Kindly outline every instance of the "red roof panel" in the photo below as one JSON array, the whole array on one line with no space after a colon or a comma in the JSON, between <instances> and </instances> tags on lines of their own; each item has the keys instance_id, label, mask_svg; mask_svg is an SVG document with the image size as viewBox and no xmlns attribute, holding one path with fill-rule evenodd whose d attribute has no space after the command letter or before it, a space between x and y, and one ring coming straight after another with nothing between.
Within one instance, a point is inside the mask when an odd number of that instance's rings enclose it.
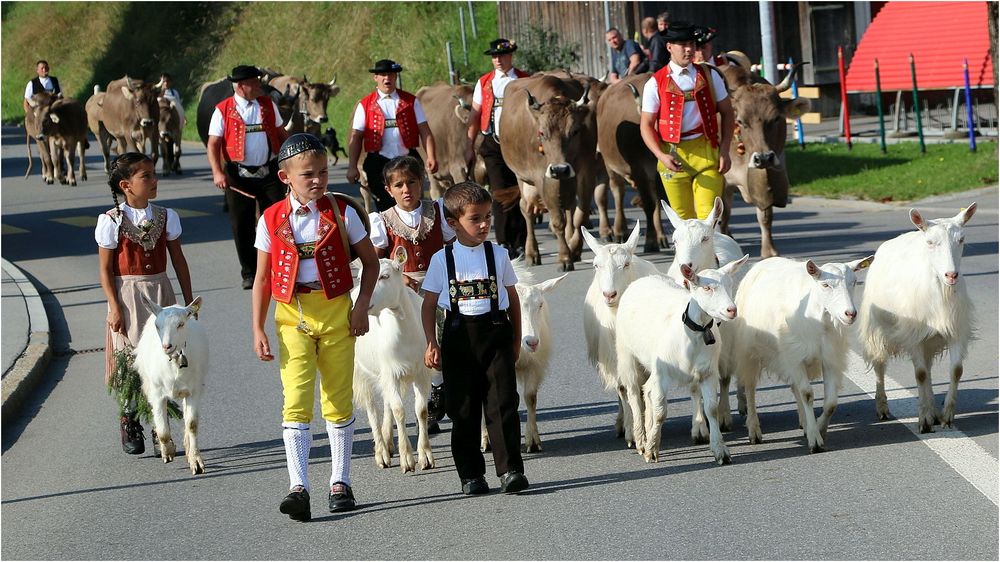
<instances>
[{"instance_id":1,"label":"red roof panel","mask_svg":"<svg viewBox=\"0 0 1000 562\"><path fill-rule=\"evenodd\" d=\"M971 87L987 87L993 85L993 69L989 54L988 15L986 2L919 2L893 1L887 3L878 13L863 36L847 70L846 83L848 92L875 92L874 60L878 59L882 91L912 90L909 54L914 56L919 90L926 90L955 88L964 86L962 67L963 59L968 59Z\"/></svg>"}]
</instances>

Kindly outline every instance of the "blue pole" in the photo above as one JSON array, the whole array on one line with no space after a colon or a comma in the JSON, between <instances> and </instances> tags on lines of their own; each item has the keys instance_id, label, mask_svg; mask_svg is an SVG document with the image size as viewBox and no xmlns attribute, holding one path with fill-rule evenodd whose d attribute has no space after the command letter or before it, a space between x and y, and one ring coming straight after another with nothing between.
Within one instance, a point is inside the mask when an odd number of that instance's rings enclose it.
<instances>
[{"instance_id":1,"label":"blue pole","mask_svg":"<svg viewBox=\"0 0 1000 562\"><path fill-rule=\"evenodd\" d=\"M801 118L796 118L795 123L795 127L796 137L800 148L805 148L804 139L804 132L802 126ZM798 99L797 80L793 79L791 83L791 89L792 99ZM788 57L788 66L791 72L793 62L793 57Z\"/></svg>"},{"instance_id":2,"label":"blue pole","mask_svg":"<svg viewBox=\"0 0 1000 562\"><path fill-rule=\"evenodd\" d=\"M963 62L964 87L965 99L967 110L967 114L970 150L972 152L976 152L976 144L975 131L976 125L974 119L974 114L972 105L970 83L967 58Z\"/></svg>"}]
</instances>

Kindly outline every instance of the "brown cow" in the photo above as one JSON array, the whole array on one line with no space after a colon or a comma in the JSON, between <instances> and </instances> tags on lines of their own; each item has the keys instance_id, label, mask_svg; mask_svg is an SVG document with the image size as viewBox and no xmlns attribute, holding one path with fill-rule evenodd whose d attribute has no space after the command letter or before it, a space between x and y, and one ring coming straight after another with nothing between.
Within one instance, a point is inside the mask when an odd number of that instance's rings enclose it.
<instances>
[{"instance_id":1,"label":"brown cow","mask_svg":"<svg viewBox=\"0 0 1000 562\"><path fill-rule=\"evenodd\" d=\"M113 139L100 121L103 102L106 94L105 92L100 91L100 86L94 85L94 93L87 101L85 107L87 117L88 127L98 141L104 161L104 168L106 173L110 171L110 147Z\"/></svg>"},{"instance_id":2,"label":"brown cow","mask_svg":"<svg viewBox=\"0 0 1000 562\"><path fill-rule=\"evenodd\" d=\"M33 166L33 159L31 149L31 143L35 142L39 150L39 155L42 168L42 179L47 184L54 184L53 156L50 152L48 143L37 139L40 132L40 127L36 122L35 113L29 102L26 102L24 124L26 135L26 142L28 165L24 177L26 178L30 176ZM55 155L56 158L60 158L60 155Z\"/></svg>"},{"instance_id":3,"label":"brown cow","mask_svg":"<svg viewBox=\"0 0 1000 562\"><path fill-rule=\"evenodd\" d=\"M174 173L178 175L182 173L180 166L182 128L180 114L176 106L175 102L164 97L158 97L159 110L158 131L161 150L163 154L163 175Z\"/></svg>"},{"instance_id":4,"label":"brown cow","mask_svg":"<svg viewBox=\"0 0 1000 562\"><path fill-rule=\"evenodd\" d=\"M614 197L616 210L613 231L614 241L619 243L625 240L624 194L626 182L639 193L646 220L645 252L656 252L662 247L666 247L667 240L659 220L659 203L663 190L656 167L657 161L641 138L639 126L641 107L641 90L652 74L646 73L628 77L608 87L601 96L597 104L598 144L608 175L609 184ZM600 234L607 237L609 231L604 191L599 187L595 195L601 216Z\"/></svg>"},{"instance_id":5,"label":"brown cow","mask_svg":"<svg viewBox=\"0 0 1000 562\"><path fill-rule=\"evenodd\" d=\"M307 77L300 78L291 76L275 75L269 70L265 77L268 85L283 93L285 97L292 96L297 96L298 104L292 113L287 117L285 129L291 134L305 132L318 136L322 135L321 126L328 121L327 108L329 100L339 94L340 86L336 85L336 77L328 83L310 83Z\"/></svg>"},{"instance_id":6,"label":"brown cow","mask_svg":"<svg viewBox=\"0 0 1000 562\"><path fill-rule=\"evenodd\" d=\"M83 105L75 99L65 99L60 96L55 96L47 92L42 92L33 95L29 103L33 111L34 121L40 130L36 137L40 145L47 142L50 154L54 157L51 163L55 177L61 184L78 185L73 165L79 147L79 171L82 181L87 179L85 163L85 150L87 146L87 116ZM66 171L62 170L65 159Z\"/></svg>"},{"instance_id":7,"label":"brown cow","mask_svg":"<svg viewBox=\"0 0 1000 562\"><path fill-rule=\"evenodd\" d=\"M591 90L598 92L602 86L596 79L564 73L547 74L516 80L507 85L500 127L502 134L500 144L504 159L521 183L521 207L528 225L533 225L535 211L544 206L549 212L551 229L558 239L561 270L571 272L582 251L583 243L579 228L589 216L598 165L596 155L597 142L596 101L589 96ZM525 250L529 263L537 265L541 263L533 228L529 228Z\"/></svg>"},{"instance_id":8,"label":"brown cow","mask_svg":"<svg viewBox=\"0 0 1000 562\"><path fill-rule=\"evenodd\" d=\"M435 141L436 156L438 164L438 171L430 176L430 195L432 199L437 199L450 187L454 184L471 178L465 158L465 148L467 140L468 120L471 113L473 88L467 85L448 85L442 81L417 91L416 96L420 101ZM419 148L422 157L425 157L423 149ZM481 161L481 157L476 158Z\"/></svg>"},{"instance_id":9,"label":"brown cow","mask_svg":"<svg viewBox=\"0 0 1000 562\"><path fill-rule=\"evenodd\" d=\"M761 258L779 255L774 245L771 230L774 207L785 207L788 200L789 183L785 164L784 149L787 133L786 118L793 119L810 110L810 101L804 98L782 100L778 94L788 89L798 66L794 67L781 83L775 86L740 65L730 64L721 69L733 102L737 125L730 151L732 166L725 176L727 205L720 224L724 232L728 230L728 226L733 188L739 189L744 201L755 206L761 233Z\"/></svg>"},{"instance_id":10,"label":"brown cow","mask_svg":"<svg viewBox=\"0 0 1000 562\"><path fill-rule=\"evenodd\" d=\"M159 105L157 99L160 93L158 86L131 79L127 76L109 82L101 108L99 119L109 134L117 143L118 153L146 150L146 142L150 142L150 155L155 164L159 154L157 125L159 118Z\"/></svg>"}]
</instances>

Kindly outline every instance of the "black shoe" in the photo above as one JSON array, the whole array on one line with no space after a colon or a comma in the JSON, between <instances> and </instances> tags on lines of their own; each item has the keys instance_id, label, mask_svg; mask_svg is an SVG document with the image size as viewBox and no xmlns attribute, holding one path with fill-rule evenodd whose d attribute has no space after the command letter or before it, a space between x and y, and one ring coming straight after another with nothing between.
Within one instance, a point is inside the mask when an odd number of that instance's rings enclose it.
<instances>
[{"instance_id":1,"label":"black shoe","mask_svg":"<svg viewBox=\"0 0 1000 562\"><path fill-rule=\"evenodd\" d=\"M428 422L435 424L443 419L446 414L445 393L444 384L436 386L432 385L430 398L428 402Z\"/></svg>"},{"instance_id":2,"label":"black shoe","mask_svg":"<svg viewBox=\"0 0 1000 562\"><path fill-rule=\"evenodd\" d=\"M294 486L289 493L281 502L279 508L280 512L289 516L292 520L301 521L309 521L311 517L309 492L305 490L303 486Z\"/></svg>"},{"instance_id":3,"label":"black shoe","mask_svg":"<svg viewBox=\"0 0 1000 562\"><path fill-rule=\"evenodd\" d=\"M438 422L433 422L428 424L428 435L436 435L441 433L441 429Z\"/></svg>"},{"instance_id":4,"label":"black shoe","mask_svg":"<svg viewBox=\"0 0 1000 562\"><path fill-rule=\"evenodd\" d=\"M516 493L524 490L529 487L529 483L526 477L521 472L515 471L510 471L501 476L501 492L508 494Z\"/></svg>"},{"instance_id":5,"label":"black shoe","mask_svg":"<svg viewBox=\"0 0 1000 562\"><path fill-rule=\"evenodd\" d=\"M255 279L251 277L249 278L243 278L242 283L242 289L245 290L249 290L253 288L254 280Z\"/></svg>"},{"instance_id":6,"label":"black shoe","mask_svg":"<svg viewBox=\"0 0 1000 562\"><path fill-rule=\"evenodd\" d=\"M143 428L134 417L126 415L121 417L120 424L120 433L123 450L128 454L134 455L138 455L145 452Z\"/></svg>"},{"instance_id":7,"label":"black shoe","mask_svg":"<svg viewBox=\"0 0 1000 562\"><path fill-rule=\"evenodd\" d=\"M480 495L489 493L489 487L484 477L480 476L481 477L470 479L462 479L462 490L465 495Z\"/></svg>"},{"instance_id":8,"label":"black shoe","mask_svg":"<svg viewBox=\"0 0 1000 562\"><path fill-rule=\"evenodd\" d=\"M153 455L156 457L161 457L161 450L156 431L151 429L151 434L153 449Z\"/></svg>"},{"instance_id":9,"label":"black shoe","mask_svg":"<svg viewBox=\"0 0 1000 562\"><path fill-rule=\"evenodd\" d=\"M341 482L336 482L331 488L329 495L329 508L331 513L349 511L356 508L356 502L351 487Z\"/></svg>"}]
</instances>

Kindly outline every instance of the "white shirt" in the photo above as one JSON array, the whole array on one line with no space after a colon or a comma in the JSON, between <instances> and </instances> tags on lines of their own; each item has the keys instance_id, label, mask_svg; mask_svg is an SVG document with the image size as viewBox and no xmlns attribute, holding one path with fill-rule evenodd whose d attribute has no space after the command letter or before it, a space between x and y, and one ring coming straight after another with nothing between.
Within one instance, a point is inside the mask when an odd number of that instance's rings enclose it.
<instances>
[{"instance_id":1,"label":"white shirt","mask_svg":"<svg viewBox=\"0 0 1000 562\"><path fill-rule=\"evenodd\" d=\"M54 87L50 76L42 77L37 77L40 81L44 89L49 92L54 92ZM33 94L38 92L33 92L32 81L27 82L24 97L26 100L30 100Z\"/></svg>"},{"instance_id":2,"label":"white shirt","mask_svg":"<svg viewBox=\"0 0 1000 562\"><path fill-rule=\"evenodd\" d=\"M100 248L113 249L118 247L120 220L113 210L110 217L107 212L99 215L95 233L95 239ZM144 220L153 221L152 207L148 205L142 209L136 209L123 203L119 206L123 213L133 224L138 225ZM166 208L166 223L165 227L167 241L175 240L181 236L182 230L179 217L173 209Z\"/></svg>"},{"instance_id":3,"label":"white shirt","mask_svg":"<svg viewBox=\"0 0 1000 562\"><path fill-rule=\"evenodd\" d=\"M178 91L174 88L170 88L163 91L162 96L169 101L173 101L177 106L183 106L182 102L181 97Z\"/></svg>"},{"instance_id":4,"label":"white shirt","mask_svg":"<svg viewBox=\"0 0 1000 562\"><path fill-rule=\"evenodd\" d=\"M484 245L469 247L456 242L453 247L456 275L456 280L460 281L488 279L488 271L486 262ZM425 291L439 293L437 306L445 310L451 310L450 296L447 289L449 284L445 252L444 247L432 256L422 287ZM506 310L510 305L506 287L513 287L518 281L506 249L493 243L493 252L496 265L497 281L499 297L498 303L500 310ZM490 312L490 301L487 297L480 299L459 301L459 313L466 315L478 315Z\"/></svg>"},{"instance_id":5,"label":"white shirt","mask_svg":"<svg viewBox=\"0 0 1000 562\"><path fill-rule=\"evenodd\" d=\"M295 213L302 205L289 193L291 208L289 219L294 241L298 244L317 241L317 231L320 221L318 208L316 201L311 201L305 206L310 210L306 215L300 216ZM349 244L353 245L368 236L363 223L354 208L347 205L344 220L344 225L347 230ZM314 258L309 259L300 259L296 279L296 283L307 283L319 281L318 269ZM255 246L258 250L269 253L271 249L271 240L263 214L259 219L256 229Z\"/></svg>"},{"instance_id":6,"label":"white shirt","mask_svg":"<svg viewBox=\"0 0 1000 562\"><path fill-rule=\"evenodd\" d=\"M512 81L517 79L517 75L513 67L504 75L495 69L491 80L494 97L497 99L503 99L506 86ZM500 138L500 118L502 111L502 106L497 106L493 118L494 133L497 138ZM483 101L483 95L481 82L477 81L473 95L473 103L481 106ZM489 111L495 108L481 108L481 111Z\"/></svg>"},{"instance_id":7,"label":"white shirt","mask_svg":"<svg viewBox=\"0 0 1000 562\"><path fill-rule=\"evenodd\" d=\"M386 127L383 132L382 145L379 154L390 159L409 154L409 150L404 145L398 127ZM378 90L378 104L385 119L395 119L397 107L400 99L398 91L394 90L391 94L385 94ZM366 129L366 110L360 102L356 106L351 129L362 132ZM417 124L427 123L422 105L418 98L414 100L414 111Z\"/></svg>"},{"instance_id":8,"label":"white shirt","mask_svg":"<svg viewBox=\"0 0 1000 562\"><path fill-rule=\"evenodd\" d=\"M668 63L670 70L670 75L679 88L685 92L693 90L697 71L693 62L686 67L682 67L672 61ZM641 112L657 114L660 108L660 102L656 79L652 77L644 84ZM684 103L681 131L689 131L698 127L703 123L696 103ZM719 72L709 69L709 73L713 81L713 86L717 103L727 98L728 94L724 81L721 77ZM688 140L702 136L701 132L691 135L681 136L682 140Z\"/></svg>"},{"instance_id":9,"label":"white shirt","mask_svg":"<svg viewBox=\"0 0 1000 562\"><path fill-rule=\"evenodd\" d=\"M389 240L385 224L381 217L381 213L375 212L369 214L371 226L371 238L373 245L377 248L389 248ZM437 210L437 220L441 225L443 240L446 242L455 238L455 233L445 219L443 207L443 198L439 198L435 203ZM421 206L412 211L406 211L397 205L393 208L404 223L412 228L417 228L421 219Z\"/></svg>"},{"instance_id":10,"label":"white shirt","mask_svg":"<svg viewBox=\"0 0 1000 562\"><path fill-rule=\"evenodd\" d=\"M266 132L262 130L258 132L246 133L244 147L244 159L240 163L246 166L259 166L268 162L271 153L268 144ZM255 100L247 100L238 95L234 94L237 112L246 124L261 124L260 104ZM216 107L211 118L208 135L224 138L224 123L221 111ZM283 120L275 103L271 100L275 117L275 125L279 127L283 126Z\"/></svg>"}]
</instances>

